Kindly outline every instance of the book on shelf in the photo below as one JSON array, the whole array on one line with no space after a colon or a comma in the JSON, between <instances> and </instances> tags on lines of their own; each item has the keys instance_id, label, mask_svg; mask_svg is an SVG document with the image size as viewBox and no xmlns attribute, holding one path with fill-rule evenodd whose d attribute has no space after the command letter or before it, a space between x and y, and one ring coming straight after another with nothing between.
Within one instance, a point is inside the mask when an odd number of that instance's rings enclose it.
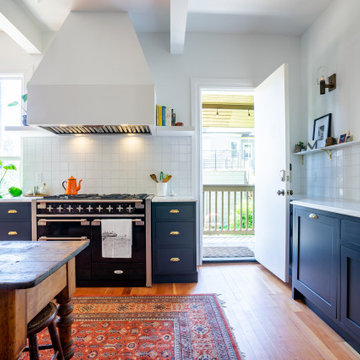
<instances>
[{"instance_id":1,"label":"book on shelf","mask_svg":"<svg viewBox=\"0 0 360 360\"><path fill-rule=\"evenodd\" d=\"M174 126L176 122L176 115L174 109L164 106L160 105L156 105L156 125L159 126Z\"/></svg>"}]
</instances>

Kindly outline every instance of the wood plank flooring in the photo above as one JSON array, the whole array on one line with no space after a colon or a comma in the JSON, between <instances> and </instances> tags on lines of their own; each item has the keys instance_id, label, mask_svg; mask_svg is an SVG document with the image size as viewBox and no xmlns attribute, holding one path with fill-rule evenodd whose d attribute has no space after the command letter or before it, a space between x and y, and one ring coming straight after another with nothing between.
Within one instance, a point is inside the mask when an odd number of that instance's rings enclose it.
<instances>
[{"instance_id":1,"label":"wood plank flooring","mask_svg":"<svg viewBox=\"0 0 360 360\"><path fill-rule=\"evenodd\" d=\"M183 295L197 293L215 293L220 294L220 298L226 302L224 310L234 331L240 349L246 356L246 360L321 360L345 360L360 359L360 354L353 349L324 322L301 302L292 300L291 295L291 288L276 278L262 266L256 263L242 263L238 264L224 264L204 265L199 268L199 283L179 284L154 284L152 288L80 288L76 290L75 296L90 296L145 295L174 294Z\"/></svg>"}]
</instances>

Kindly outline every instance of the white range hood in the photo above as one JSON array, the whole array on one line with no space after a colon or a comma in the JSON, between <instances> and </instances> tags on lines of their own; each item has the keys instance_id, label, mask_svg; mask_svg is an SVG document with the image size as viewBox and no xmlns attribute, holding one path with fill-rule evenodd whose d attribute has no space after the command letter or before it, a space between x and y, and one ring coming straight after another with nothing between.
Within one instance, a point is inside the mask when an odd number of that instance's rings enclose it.
<instances>
[{"instance_id":1,"label":"white range hood","mask_svg":"<svg viewBox=\"0 0 360 360\"><path fill-rule=\"evenodd\" d=\"M37 125L57 133L96 133L141 132L150 133L155 124L155 91L153 81L141 47L132 24L127 13L119 12L71 12L44 56L28 85L28 125Z\"/></svg>"}]
</instances>

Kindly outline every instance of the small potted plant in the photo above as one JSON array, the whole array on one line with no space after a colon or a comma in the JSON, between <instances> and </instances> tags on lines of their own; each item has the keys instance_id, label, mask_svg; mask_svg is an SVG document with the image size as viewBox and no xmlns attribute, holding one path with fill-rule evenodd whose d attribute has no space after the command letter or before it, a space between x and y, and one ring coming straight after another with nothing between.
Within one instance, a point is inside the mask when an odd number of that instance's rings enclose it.
<instances>
[{"instance_id":1,"label":"small potted plant","mask_svg":"<svg viewBox=\"0 0 360 360\"><path fill-rule=\"evenodd\" d=\"M25 126L27 126L27 114L26 103L28 98L28 94L24 94L21 96L22 104L17 101L14 101L8 104L9 107L20 106L23 114L22 115L22 124Z\"/></svg>"},{"instance_id":2,"label":"small potted plant","mask_svg":"<svg viewBox=\"0 0 360 360\"><path fill-rule=\"evenodd\" d=\"M0 159L0 173L2 170L2 174L0 180L0 190L3 183L5 177L8 171L15 171L17 170L15 165L11 164L3 165L2 161ZM16 197L20 196L22 194L22 190L21 189L14 186L12 186L8 188L8 192L11 196ZM0 198L2 198L4 194L0 194Z\"/></svg>"},{"instance_id":3,"label":"small potted plant","mask_svg":"<svg viewBox=\"0 0 360 360\"><path fill-rule=\"evenodd\" d=\"M296 153L300 152L304 150L306 150L305 144L301 141L299 141L296 145L295 143L294 152Z\"/></svg>"}]
</instances>

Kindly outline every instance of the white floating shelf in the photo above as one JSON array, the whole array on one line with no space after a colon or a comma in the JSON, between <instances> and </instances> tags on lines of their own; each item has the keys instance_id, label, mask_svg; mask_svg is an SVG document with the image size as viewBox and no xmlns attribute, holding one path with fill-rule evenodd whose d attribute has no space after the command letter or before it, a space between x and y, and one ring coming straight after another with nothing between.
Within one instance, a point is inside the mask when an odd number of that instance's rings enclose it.
<instances>
[{"instance_id":1,"label":"white floating shelf","mask_svg":"<svg viewBox=\"0 0 360 360\"><path fill-rule=\"evenodd\" d=\"M293 153L293 155L298 156L302 156L302 160L304 163L304 155L309 155L315 153L321 152L325 152L328 154L330 161L332 158L332 151L336 151L341 149L342 148L348 147L360 144L360 141L349 141L351 142L340 143L342 144L337 144L318 149L303 151L295 153Z\"/></svg>"},{"instance_id":2,"label":"white floating shelf","mask_svg":"<svg viewBox=\"0 0 360 360\"><path fill-rule=\"evenodd\" d=\"M5 131L15 133L23 137L28 137L33 136L31 137L44 136L56 136L56 135L46 130L37 127L31 126L5 126Z\"/></svg>"},{"instance_id":3,"label":"white floating shelf","mask_svg":"<svg viewBox=\"0 0 360 360\"><path fill-rule=\"evenodd\" d=\"M156 133L152 135L159 136L192 136L194 133L194 129L193 127L181 126L166 126L160 127L162 126L156 126L155 132Z\"/></svg>"}]
</instances>

